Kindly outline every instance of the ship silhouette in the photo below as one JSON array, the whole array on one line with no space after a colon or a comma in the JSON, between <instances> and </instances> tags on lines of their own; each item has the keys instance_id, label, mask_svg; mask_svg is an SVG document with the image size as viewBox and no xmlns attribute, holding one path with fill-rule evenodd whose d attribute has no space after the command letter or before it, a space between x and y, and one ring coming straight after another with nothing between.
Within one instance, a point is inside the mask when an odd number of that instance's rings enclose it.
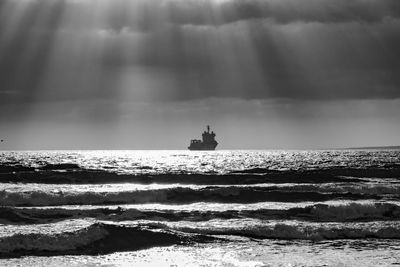
<instances>
[{"instance_id":1,"label":"ship silhouette","mask_svg":"<svg viewBox=\"0 0 400 267\"><path fill-rule=\"evenodd\" d=\"M218 144L218 143L215 139L216 134L212 131L210 133L210 126L207 126L207 131L204 131L202 135L202 140L195 139L191 140L190 145L188 148L190 150L215 150L215 149Z\"/></svg>"}]
</instances>

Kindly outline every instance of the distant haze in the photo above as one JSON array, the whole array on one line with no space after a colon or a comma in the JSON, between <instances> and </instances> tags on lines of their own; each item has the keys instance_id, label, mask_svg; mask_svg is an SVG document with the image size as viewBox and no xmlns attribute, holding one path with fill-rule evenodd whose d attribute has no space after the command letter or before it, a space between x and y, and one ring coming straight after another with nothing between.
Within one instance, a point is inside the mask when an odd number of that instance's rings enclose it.
<instances>
[{"instance_id":1,"label":"distant haze","mask_svg":"<svg viewBox=\"0 0 400 267\"><path fill-rule=\"evenodd\" d=\"M400 145L400 0L392 0L115 0L1 0L0 5L0 129L1 149L186 149L191 138L199 138L208 123L216 133L220 149L292 149Z\"/></svg>"}]
</instances>

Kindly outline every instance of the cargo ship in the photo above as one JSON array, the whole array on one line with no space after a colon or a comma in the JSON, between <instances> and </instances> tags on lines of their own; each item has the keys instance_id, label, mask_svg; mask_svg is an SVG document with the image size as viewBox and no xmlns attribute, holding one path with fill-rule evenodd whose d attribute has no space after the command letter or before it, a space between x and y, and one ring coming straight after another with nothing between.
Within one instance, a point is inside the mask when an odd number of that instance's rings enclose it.
<instances>
[{"instance_id":1,"label":"cargo ship","mask_svg":"<svg viewBox=\"0 0 400 267\"><path fill-rule=\"evenodd\" d=\"M212 131L210 133L210 126L207 126L207 131L204 131L202 135L202 140L195 139L191 140L190 145L188 148L190 150L207 150L205 151L215 150L215 149L218 144L218 143L215 139L216 134Z\"/></svg>"}]
</instances>

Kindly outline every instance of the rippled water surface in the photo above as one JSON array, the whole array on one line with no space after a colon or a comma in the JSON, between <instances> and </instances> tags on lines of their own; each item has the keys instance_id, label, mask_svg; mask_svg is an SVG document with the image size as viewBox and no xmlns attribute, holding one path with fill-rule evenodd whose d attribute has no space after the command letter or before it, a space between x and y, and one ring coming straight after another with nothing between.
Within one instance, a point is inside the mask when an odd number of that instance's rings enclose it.
<instances>
[{"instance_id":1,"label":"rippled water surface","mask_svg":"<svg viewBox=\"0 0 400 267\"><path fill-rule=\"evenodd\" d=\"M125 265L150 266L348 266L386 266L400 264L400 150L327 150L323 151L222 151L202 152L180 151L38 151L0 152L0 266L28 265L39 266Z\"/></svg>"},{"instance_id":2,"label":"rippled water surface","mask_svg":"<svg viewBox=\"0 0 400 267\"><path fill-rule=\"evenodd\" d=\"M212 172L221 173L228 173L234 170L241 170L260 167L272 170L283 170L316 169L338 167L376 167L399 163L399 150L393 150L346 150L296 151L262 151L256 150L250 151L230 150L205 152L187 151L153 151L55 151L29 152L3 152L1 162L6 163L13 163L36 167L44 166L48 164L74 163L83 168L108 170L125 173L174 173L179 172L202 173Z\"/></svg>"}]
</instances>

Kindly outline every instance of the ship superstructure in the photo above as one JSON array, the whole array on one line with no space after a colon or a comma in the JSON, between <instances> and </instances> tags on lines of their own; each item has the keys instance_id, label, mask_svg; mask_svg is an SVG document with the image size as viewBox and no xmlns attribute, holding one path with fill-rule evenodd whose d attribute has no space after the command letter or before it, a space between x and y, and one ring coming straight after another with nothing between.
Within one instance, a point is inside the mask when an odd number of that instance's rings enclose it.
<instances>
[{"instance_id":1,"label":"ship superstructure","mask_svg":"<svg viewBox=\"0 0 400 267\"><path fill-rule=\"evenodd\" d=\"M202 140L195 139L191 140L190 146L187 148L190 150L215 150L215 149L218 144L218 143L215 139L216 134L212 131L210 133L210 126L207 126L207 131L204 131L202 134Z\"/></svg>"}]
</instances>

